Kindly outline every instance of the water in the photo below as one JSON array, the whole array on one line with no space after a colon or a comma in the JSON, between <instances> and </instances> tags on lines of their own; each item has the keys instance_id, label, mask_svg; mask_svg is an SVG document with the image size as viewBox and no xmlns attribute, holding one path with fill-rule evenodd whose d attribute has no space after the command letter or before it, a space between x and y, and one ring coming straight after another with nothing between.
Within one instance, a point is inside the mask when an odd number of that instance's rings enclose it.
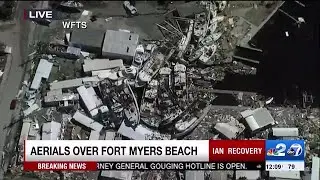
<instances>
[{"instance_id":1,"label":"water","mask_svg":"<svg viewBox=\"0 0 320 180\"><path fill-rule=\"evenodd\" d=\"M252 40L257 43L257 47L264 51L263 57L257 69L257 76L253 78L249 78L251 83L241 80L244 77L236 76L230 76L224 84L233 85L233 89L259 92L264 95L275 97L276 102L281 103L286 99L296 103L301 99L301 92L306 91L312 93L315 97L320 97L320 85L319 81L320 75L320 47L319 43L320 11L320 2L314 1L303 2L307 5L305 8L299 7L293 2L286 2L282 8L296 19L301 16L305 19L306 24L302 24L299 29L295 21L278 11L257 34ZM286 30L289 34L289 38L285 35Z\"/></svg>"}]
</instances>

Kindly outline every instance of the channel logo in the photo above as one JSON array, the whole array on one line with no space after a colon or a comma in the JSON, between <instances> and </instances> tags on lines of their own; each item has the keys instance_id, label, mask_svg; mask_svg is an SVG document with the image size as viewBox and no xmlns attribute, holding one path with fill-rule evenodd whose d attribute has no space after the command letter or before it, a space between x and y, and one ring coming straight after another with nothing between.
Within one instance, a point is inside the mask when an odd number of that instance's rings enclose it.
<instances>
[{"instance_id":1,"label":"channel logo","mask_svg":"<svg viewBox=\"0 0 320 180\"><path fill-rule=\"evenodd\" d=\"M267 156L285 156L286 145L284 143L280 143L278 144L277 144L275 148L271 148L267 150Z\"/></svg>"},{"instance_id":2,"label":"channel logo","mask_svg":"<svg viewBox=\"0 0 320 180\"><path fill-rule=\"evenodd\" d=\"M288 150L287 153L289 156L300 156L302 153L303 149L301 145L299 144L292 144Z\"/></svg>"},{"instance_id":3,"label":"channel logo","mask_svg":"<svg viewBox=\"0 0 320 180\"><path fill-rule=\"evenodd\" d=\"M266 160L284 160L288 161L292 160L297 161L303 161L304 159L304 141L302 140L267 140L266 143Z\"/></svg>"}]
</instances>

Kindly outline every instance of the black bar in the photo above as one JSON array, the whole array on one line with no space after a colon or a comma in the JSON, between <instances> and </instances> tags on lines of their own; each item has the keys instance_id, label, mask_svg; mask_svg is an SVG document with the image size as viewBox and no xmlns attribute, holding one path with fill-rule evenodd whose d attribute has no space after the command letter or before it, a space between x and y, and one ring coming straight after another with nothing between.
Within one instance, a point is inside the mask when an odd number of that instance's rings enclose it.
<instances>
[{"instance_id":1,"label":"black bar","mask_svg":"<svg viewBox=\"0 0 320 180\"><path fill-rule=\"evenodd\" d=\"M265 162L244 162L240 163L224 162L211 163L203 162L98 162L97 165L97 170L265 170Z\"/></svg>"}]
</instances>

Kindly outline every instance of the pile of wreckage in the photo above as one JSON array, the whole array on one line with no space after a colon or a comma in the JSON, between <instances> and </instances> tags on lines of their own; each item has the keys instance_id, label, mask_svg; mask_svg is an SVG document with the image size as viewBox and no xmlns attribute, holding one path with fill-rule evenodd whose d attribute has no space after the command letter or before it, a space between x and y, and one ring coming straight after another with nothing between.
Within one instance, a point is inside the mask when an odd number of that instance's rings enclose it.
<instances>
[{"instance_id":1,"label":"pile of wreckage","mask_svg":"<svg viewBox=\"0 0 320 180\"><path fill-rule=\"evenodd\" d=\"M214 3L207 2L203 4L206 11L195 15L195 19L180 19L176 15L165 21L170 27L178 31L178 38L174 37L169 41L157 41L146 44L139 44L139 35L126 30L115 31L111 30L104 31L84 29L67 33L63 41L50 43L46 53L51 55L41 57L31 83L25 83L26 91L26 108L23 112L24 122L20 140L30 138L31 129L38 133L33 133L33 139L72 139L73 136L67 135L69 124L73 124L71 132L75 132L76 125L90 132L87 136L77 135L78 139L114 139L117 133L129 139L170 139L172 134L177 134L194 129L209 111L211 98L195 91L188 91L190 86L187 71L190 63L198 59L202 64L214 60L214 54L217 48L215 41L219 39L221 33L215 32L218 22L224 18L217 15L217 8ZM52 69L55 65L55 57L61 57L81 61L83 73L87 76L60 81L54 81L50 84L44 83L49 77ZM39 114L42 110L47 115L40 115L45 123L39 123ZM169 22L173 20L180 21L177 28ZM59 112L60 116L52 116L52 111ZM158 27L166 28L159 24ZM40 85L47 86L43 89Z\"/></svg>"}]
</instances>

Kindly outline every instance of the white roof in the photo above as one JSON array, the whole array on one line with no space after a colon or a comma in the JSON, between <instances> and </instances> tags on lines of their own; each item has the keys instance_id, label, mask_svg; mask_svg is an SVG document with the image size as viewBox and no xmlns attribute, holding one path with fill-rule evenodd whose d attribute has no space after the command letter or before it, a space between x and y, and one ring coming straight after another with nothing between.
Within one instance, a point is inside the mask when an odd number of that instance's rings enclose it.
<instances>
[{"instance_id":1,"label":"white roof","mask_svg":"<svg viewBox=\"0 0 320 180\"><path fill-rule=\"evenodd\" d=\"M88 111L91 111L102 105L102 101L98 98L93 88L94 87L86 88L83 86L81 86L77 88L77 90Z\"/></svg>"},{"instance_id":2,"label":"white roof","mask_svg":"<svg viewBox=\"0 0 320 180\"><path fill-rule=\"evenodd\" d=\"M300 177L300 171L269 171L269 177L280 178L286 179L290 179L291 180L291 179L296 180L296 179L298 180L302 179Z\"/></svg>"},{"instance_id":3,"label":"white roof","mask_svg":"<svg viewBox=\"0 0 320 180\"><path fill-rule=\"evenodd\" d=\"M101 176L104 177L105 177L122 180L131 180L132 178L133 171L101 171Z\"/></svg>"},{"instance_id":4,"label":"white roof","mask_svg":"<svg viewBox=\"0 0 320 180\"><path fill-rule=\"evenodd\" d=\"M273 136L280 137L294 137L299 136L299 132L298 128L272 128Z\"/></svg>"},{"instance_id":5,"label":"white roof","mask_svg":"<svg viewBox=\"0 0 320 180\"><path fill-rule=\"evenodd\" d=\"M83 85L83 83L82 78L77 78L79 79L74 79L61 81L50 83L50 89L52 90L59 89L70 88L77 87Z\"/></svg>"},{"instance_id":6,"label":"white roof","mask_svg":"<svg viewBox=\"0 0 320 180\"><path fill-rule=\"evenodd\" d=\"M204 180L204 171L185 171L185 180Z\"/></svg>"},{"instance_id":7,"label":"white roof","mask_svg":"<svg viewBox=\"0 0 320 180\"><path fill-rule=\"evenodd\" d=\"M56 122L54 121L50 121L52 122L47 122L42 125L42 140L59 140L60 135L61 131L61 123Z\"/></svg>"},{"instance_id":8,"label":"white roof","mask_svg":"<svg viewBox=\"0 0 320 180\"><path fill-rule=\"evenodd\" d=\"M98 76L92 76L90 77L86 77L82 78L83 83L90 82L99 82L100 80Z\"/></svg>"},{"instance_id":9,"label":"white roof","mask_svg":"<svg viewBox=\"0 0 320 180\"><path fill-rule=\"evenodd\" d=\"M105 34L105 36L104 45L109 44L119 43L126 44L133 44L137 45L138 44L139 36L138 34L125 32L123 31L107 30Z\"/></svg>"},{"instance_id":10,"label":"white roof","mask_svg":"<svg viewBox=\"0 0 320 180\"><path fill-rule=\"evenodd\" d=\"M108 43L103 46L103 50L104 56L112 55L108 58L112 57L111 58L115 57L121 58L119 57L126 56L133 57L135 56L136 46L138 45L134 44L130 44L116 43L112 44Z\"/></svg>"},{"instance_id":11,"label":"white roof","mask_svg":"<svg viewBox=\"0 0 320 180\"><path fill-rule=\"evenodd\" d=\"M92 96L92 100L94 100L94 101L97 106L101 106L102 105L102 101L101 100L97 95L94 89L92 88L94 87L91 87L87 88L88 93Z\"/></svg>"},{"instance_id":12,"label":"white roof","mask_svg":"<svg viewBox=\"0 0 320 180\"><path fill-rule=\"evenodd\" d=\"M48 79L49 75L50 75L53 64L44 59L41 59L38 66L35 74L30 88L36 90L39 88L42 78Z\"/></svg>"},{"instance_id":13,"label":"white roof","mask_svg":"<svg viewBox=\"0 0 320 180\"><path fill-rule=\"evenodd\" d=\"M153 134L153 131L141 125L138 125L135 129L135 131L133 128L126 126L125 121L123 121L119 129L118 128L118 133L122 135L132 139L135 140L144 140L146 139L146 135L150 135Z\"/></svg>"},{"instance_id":14,"label":"white roof","mask_svg":"<svg viewBox=\"0 0 320 180\"><path fill-rule=\"evenodd\" d=\"M20 135L19 144L23 144L24 143L24 139L25 141L28 137L29 131L31 126L31 122L32 122L29 118L28 120L24 120Z\"/></svg>"},{"instance_id":15,"label":"white roof","mask_svg":"<svg viewBox=\"0 0 320 180\"><path fill-rule=\"evenodd\" d=\"M100 131L91 130L89 140L99 140L100 136Z\"/></svg>"},{"instance_id":16,"label":"white roof","mask_svg":"<svg viewBox=\"0 0 320 180\"><path fill-rule=\"evenodd\" d=\"M103 125L84 115L78 111L74 114L73 118L74 120L87 127L92 129L93 130L97 131L101 131L101 130L103 127Z\"/></svg>"},{"instance_id":17,"label":"white roof","mask_svg":"<svg viewBox=\"0 0 320 180\"><path fill-rule=\"evenodd\" d=\"M110 69L118 67L123 67L123 61L120 59L115 60L101 59L87 60L87 58L84 62L83 68L84 72L87 72L99 70Z\"/></svg>"},{"instance_id":18,"label":"white roof","mask_svg":"<svg viewBox=\"0 0 320 180\"><path fill-rule=\"evenodd\" d=\"M73 88L81 86L86 83L89 82L99 82L100 80L97 76L93 76L91 77L86 77L74 79L67 80L61 81L50 83L50 88L51 92L53 90L62 89Z\"/></svg>"},{"instance_id":19,"label":"white roof","mask_svg":"<svg viewBox=\"0 0 320 180\"><path fill-rule=\"evenodd\" d=\"M258 170L239 170L241 171L236 171L236 179L239 179L241 177L246 177L246 179L251 180L255 180L259 178L260 176L260 171Z\"/></svg>"},{"instance_id":20,"label":"white roof","mask_svg":"<svg viewBox=\"0 0 320 180\"><path fill-rule=\"evenodd\" d=\"M98 76L100 78L107 78L114 72L110 69L108 70L104 70L92 71L92 75Z\"/></svg>"},{"instance_id":21,"label":"white roof","mask_svg":"<svg viewBox=\"0 0 320 180\"><path fill-rule=\"evenodd\" d=\"M319 180L320 178L320 158L315 156L313 156L312 159L312 169L311 180Z\"/></svg>"},{"instance_id":22,"label":"white roof","mask_svg":"<svg viewBox=\"0 0 320 180\"><path fill-rule=\"evenodd\" d=\"M110 131L106 131L105 140L114 140L116 135L116 132Z\"/></svg>"}]
</instances>

